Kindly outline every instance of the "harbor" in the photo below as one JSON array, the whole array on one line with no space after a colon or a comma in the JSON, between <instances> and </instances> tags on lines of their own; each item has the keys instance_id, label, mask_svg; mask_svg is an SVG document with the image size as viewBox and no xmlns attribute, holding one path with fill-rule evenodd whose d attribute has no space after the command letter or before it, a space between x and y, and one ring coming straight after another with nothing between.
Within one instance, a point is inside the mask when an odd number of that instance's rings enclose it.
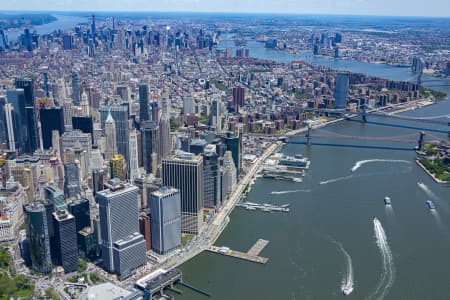
<instances>
[{"instance_id":1,"label":"harbor","mask_svg":"<svg viewBox=\"0 0 450 300\"><path fill-rule=\"evenodd\" d=\"M248 261L262 264L266 264L269 258L259 256L259 255L269 243L269 241L263 239L259 239L246 253L232 250L228 247L224 246L220 247L216 246L211 246L207 250L211 252L244 260Z\"/></svg>"},{"instance_id":2,"label":"harbor","mask_svg":"<svg viewBox=\"0 0 450 300\"><path fill-rule=\"evenodd\" d=\"M300 184L303 180L301 177L305 176L306 170L310 168L310 163L309 159L298 154L294 156L287 156L280 153L276 153L267 160L262 167L258 176L263 178L270 179L283 180L296 182Z\"/></svg>"}]
</instances>

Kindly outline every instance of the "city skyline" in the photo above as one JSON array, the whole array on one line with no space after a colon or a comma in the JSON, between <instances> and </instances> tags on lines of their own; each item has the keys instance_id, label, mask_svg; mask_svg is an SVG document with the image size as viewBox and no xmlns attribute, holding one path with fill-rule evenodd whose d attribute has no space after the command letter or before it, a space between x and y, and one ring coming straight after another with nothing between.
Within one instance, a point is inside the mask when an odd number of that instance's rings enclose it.
<instances>
[{"instance_id":1,"label":"city skyline","mask_svg":"<svg viewBox=\"0 0 450 300\"><path fill-rule=\"evenodd\" d=\"M400 0L394 1L382 0L378 1L370 0L344 0L337 2L326 0L319 0L312 2L304 0L272 0L264 1L263 7L258 0L231 1L205 0L167 0L156 3L149 3L144 0L136 0L126 4L122 1L114 1L98 0L94 2L85 0L76 1L70 0L49 0L44 3L38 0L31 0L26 2L14 0L0 5L0 11L41 11L82 12L86 11L101 12L189 12L212 13L253 13L262 14L266 13L277 14L291 14L358 15L391 16L446 17L450 17L450 2L443 0L432 0L425 3L419 0L406 1Z\"/></svg>"}]
</instances>

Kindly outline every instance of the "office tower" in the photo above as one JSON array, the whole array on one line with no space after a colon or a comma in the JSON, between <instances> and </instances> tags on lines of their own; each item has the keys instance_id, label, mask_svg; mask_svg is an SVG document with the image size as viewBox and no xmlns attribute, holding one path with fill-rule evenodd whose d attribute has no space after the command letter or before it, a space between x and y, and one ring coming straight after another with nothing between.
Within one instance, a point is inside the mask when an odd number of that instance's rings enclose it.
<instances>
[{"instance_id":1,"label":"office tower","mask_svg":"<svg viewBox=\"0 0 450 300\"><path fill-rule=\"evenodd\" d=\"M68 198L75 197L79 195L81 191L80 186L79 170L77 165L75 163L71 163L69 164L65 164L64 167L64 178L65 176L64 185L64 195Z\"/></svg>"},{"instance_id":2,"label":"office tower","mask_svg":"<svg viewBox=\"0 0 450 300\"><path fill-rule=\"evenodd\" d=\"M106 121L110 113L114 121L116 130L116 135L117 153L124 156L125 160L129 161L129 148L128 150L129 142L129 108L128 103L123 103L119 105L113 105L108 107L104 107L99 109L101 116L102 128L105 129Z\"/></svg>"},{"instance_id":3,"label":"office tower","mask_svg":"<svg viewBox=\"0 0 450 300\"><path fill-rule=\"evenodd\" d=\"M190 96L183 98L183 111L184 115L192 115L196 113L196 104L194 98Z\"/></svg>"},{"instance_id":4,"label":"office tower","mask_svg":"<svg viewBox=\"0 0 450 300\"><path fill-rule=\"evenodd\" d=\"M25 211L25 221L27 238L29 245L29 252L31 256L31 260L32 268L37 271L43 273L50 273L52 265L50 250L50 239L48 229L47 216L45 208L41 203L35 202L34 203L25 205L24 207Z\"/></svg>"},{"instance_id":5,"label":"office tower","mask_svg":"<svg viewBox=\"0 0 450 300\"><path fill-rule=\"evenodd\" d=\"M57 130L53 130L52 133L52 148L58 159L59 160L61 160L61 151L60 136L60 132Z\"/></svg>"},{"instance_id":6,"label":"office tower","mask_svg":"<svg viewBox=\"0 0 450 300\"><path fill-rule=\"evenodd\" d=\"M220 113L221 107L221 103L219 99L216 99L212 100L210 112L210 118L209 125L215 127L216 127L216 132L219 133L220 133L221 129L221 117Z\"/></svg>"},{"instance_id":7,"label":"office tower","mask_svg":"<svg viewBox=\"0 0 450 300\"><path fill-rule=\"evenodd\" d=\"M237 172L235 164L232 153L231 151L226 151L223 158L223 165L226 171L225 174L227 175L223 179L225 183L225 188L228 194L232 192L235 188L237 183Z\"/></svg>"},{"instance_id":8,"label":"office tower","mask_svg":"<svg viewBox=\"0 0 450 300\"><path fill-rule=\"evenodd\" d=\"M111 163L111 178L117 178L123 181L127 179L126 172L126 168L124 158L122 155L118 154L113 157L110 163Z\"/></svg>"},{"instance_id":9,"label":"office tower","mask_svg":"<svg viewBox=\"0 0 450 300\"><path fill-rule=\"evenodd\" d=\"M152 249L159 254L165 254L181 246L181 202L180 193L177 189L169 187L163 187L152 193L150 202L151 206L150 210L151 212L151 229Z\"/></svg>"},{"instance_id":10,"label":"office tower","mask_svg":"<svg viewBox=\"0 0 450 300\"><path fill-rule=\"evenodd\" d=\"M96 198L99 204L99 208L101 233L101 244L103 263L104 268L108 271L114 273L118 273L122 275L129 273L134 269L146 263L146 254L145 241L139 231L138 188L132 185L124 183L119 183L114 185L109 189L97 193Z\"/></svg>"},{"instance_id":11,"label":"office tower","mask_svg":"<svg viewBox=\"0 0 450 300\"><path fill-rule=\"evenodd\" d=\"M204 151L207 145L207 144L206 140L202 139L195 139L191 141L189 149L190 150L189 152L194 154L197 155L203 154Z\"/></svg>"},{"instance_id":12,"label":"office tower","mask_svg":"<svg viewBox=\"0 0 450 300\"><path fill-rule=\"evenodd\" d=\"M94 133L93 118L89 116L73 116L72 119L72 126L73 130L79 130L83 133L87 133L91 135L92 145L96 144L96 142L94 139Z\"/></svg>"},{"instance_id":13,"label":"office tower","mask_svg":"<svg viewBox=\"0 0 450 300\"><path fill-rule=\"evenodd\" d=\"M162 173L163 185L176 188L180 191L181 199L181 218L182 232L186 233L197 234L201 226L203 219L204 192L203 183L203 158L200 156L196 156L193 154L180 151L176 151L176 154L165 159L163 159L162 166Z\"/></svg>"},{"instance_id":14,"label":"office tower","mask_svg":"<svg viewBox=\"0 0 450 300\"><path fill-rule=\"evenodd\" d=\"M85 150L86 153L86 157L90 157L91 155L92 143L91 135L86 133L84 133L79 130L73 130L71 131L67 131L62 135L60 139L61 145L61 150L64 151L69 148L74 149L81 146L84 152Z\"/></svg>"},{"instance_id":15,"label":"office tower","mask_svg":"<svg viewBox=\"0 0 450 300\"><path fill-rule=\"evenodd\" d=\"M90 171L100 169L104 167L104 161L103 156L100 152L100 150L97 145L93 145L91 156L89 163Z\"/></svg>"},{"instance_id":16,"label":"office tower","mask_svg":"<svg viewBox=\"0 0 450 300\"><path fill-rule=\"evenodd\" d=\"M142 150L143 166L148 175L149 174L157 171L153 169L154 163L152 153L159 153L159 141L160 137L159 132L159 128L155 122L150 121L146 121L141 128L141 132L142 144L141 142ZM157 154L155 159L158 159Z\"/></svg>"},{"instance_id":17,"label":"office tower","mask_svg":"<svg viewBox=\"0 0 450 300\"><path fill-rule=\"evenodd\" d=\"M94 170L92 175L93 185L93 195L96 196L96 194L104 189L104 187L105 171L102 169L96 169L98 170Z\"/></svg>"},{"instance_id":18,"label":"office tower","mask_svg":"<svg viewBox=\"0 0 450 300\"><path fill-rule=\"evenodd\" d=\"M159 159L163 159L169 155L171 151L170 132L170 121L169 117L170 111L169 113L170 101L168 95L165 93L163 93L161 101L162 107L162 112L160 121L159 125L160 133L160 146Z\"/></svg>"},{"instance_id":19,"label":"office tower","mask_svg":"<svg viewBox=\"0 0 450 300\"><path fill-rule=\"evenodd\" d=\"M8 141L7 127L6 118L6 107L7 101L6 97L2 96L0 96L0 144L5 145L7 145ZM11 105L11 110L13 109Z\"/></svg>"},{"instance_id":20,"label":"office tower","mask_svg":"<svg viewBox=\"0 0 450 300\"><path fill-rule=\"evenodd\" d=\"M242 136L237 136L231 133L232 132L227 132L225 136L223 137L223 141L225 145L227 150L231 151L236 170L237 174L239 174L239 172L242 168Z\"/></svg>"},{"instance_id":21,"label":"office tower","mask_svg":"<svg viewBox=\"0 0 450 300\"><path fill-rule=\"evenodd\" d=\"M135 128L134 128L130 130L129 147L130 154L129 165L129 177L131 182L133 182L136 177L137 179L139 166L138 163L138 151L137 136L137 132Z\"/></svg>"},{"instance_id":22,"label":"office tower","mask_svg":"<svg viewBox=\"0 0 450 300\"><path fill-rule=\"evenodd\" d=\"M15 132L14 119L14 114L15 114L13 105L10 103L6 103L5 106L5 117L6 125L7 141L8 149L12 151L16 150Z\"/></svg>"},{"instance_id":23,"label":"office tower","mask_svg":"<svg viewBox=\"0 0 450 300\"><path fill-rule=\"evenodd\" d=\"M218 208L221 204L221 194L220 196L221 182L219 156L217 155L216 150L214 145L208 145L205 150L203 155L204 169L204 206L211 208Z\"/></svg>"},{"instance_id":24,"label":"office tower","mask_svg":"<svg viewBox=\"0 0 450 300\"><path fill-rule=\"evenodd\" d=\"M140 121L141 123L149 120L149 100L148 93L149 95L148 85L146 84L143 84L139 85L139 94L140 114Z\"/></svg>"},{"instance_id":25,"label":"office tower","mask_svg":"<svg viewBox=\"0 0 450 300\"><path fill-rule=\"evenodd\" d=\"M24 118L21 123L25 126L26 133L25 140L25 149L24 153L34 153L34 151L38 149L38 138L36 117L36 113L35 111L36 107L35 102L33 80L28 78L21 79L15 79L15 85L16 89L23 89L24 95L24 104L20 103L19 112L22 118ZM16 107L13 102L13 106Z\"/></svg>"},{"instance_id":26,"label":"office tower","mask_svg":"<svg viewBox=\"0 0 450 300\"><path fill-rule=\"evenodd\" d=\"M5 35L4 30L0 29L0 52L1 52L6 49L9 48L8 45L7 40Z\"/></svg>"},{"instance_id":27,"label":"office tower","mask_svg":"<svg viewBox=\"0 0 450 300\"><path fill-rule=\"evenodd\" d=\"M233 106L236 112L239 112L239 108L243 107L245 104L245 88L241 87L234 87L233 90Z\"/></svg>"},{"instance_id":28,"label":"office tower","mask_svg":"<svg viewBox=\"0 0 450 300\"><path fill-rule=\"evenodd\" d=\"M88 97L84 89L81 95L81 105L80 103L81 108L81 112L82 116L90 116L90 108L89 104Z\"/></svg>"},{"instance_id":29,"label":"office tower","mask_svg":"<svg viewBox=\"0 0 450 300\"><path fill-rule=\"evenodd\" d=\"M44 199L49 202L53 204L55 210L66 209L67 207L65 200L63 191L58 188L59 187L53 186L46 186L44 189Z\"/></svg>"},{"instance_id":30,"label":"office tower","mask_svg":"<svg viewBox=\"0 0 450 300\"><path fill-rule=\"evenodd\" d=\"M97 256L97 244L95 234L95 232L92 227L86 227L77 232L78 242L78 247L80 256L90 259L95 259Z\"/></svg>"},{"instance_id":31,"label":"office tower","mask_svg":"<svg viewBox=\"0 0 450 300\"><path fill-rule=\"evenodd\" d=\"M12 143L12 137L15 143L14 148L20 153L18 154L29 153L30 148L28 136L29 133L27 127L28 125L26 116L25 103L25 97L23 89L18 89L14 90L7 90L7 99L10 104L12 108L8 106L8 113L11 113L10 117L8 114L8 124L11 125L12 123L12 131L9 127L10 132L8 134L12 133L14 135L10 137Z\"/></svg>"},{"instance_id":32,"label":"office tower","mask_svg":"<svg viewBox=\"0 0 450 300\"><path fill-rule=\"evenodd\" d=\"M342 43L342 34L338 33L336 33L335 36L335 42L338 43Z\"/></svg>"},{"instance_id":33,"label":"office tower","mask_svg":"<svg viewBox=\"0 0 450 300\"><path fill-rule=\"evenodd\" d=\"M74 108L72 99L68 98L66 98L63 100L63 104L64 118L65 126L70 127L72 126L72 118L74 115Z\"/></svg>"},{"instance_id":34,"label":"office tower","mask_svg":"<svg viewBox=\"0 0 450 300\"><path fill-rule=\"evenodd\" d=\"M139 218L139 223L140 233L143 235L146 242L146 249L147 251L151 250L151 221L148 213L141 213L140 217ZM181 233L181 229L180 227L180 231Z\"/></svg>"},{"instance_id":35,"label":"office tower","mask_svg":"<svg viewBox=\"0 0 450 300\"><path fill-rule=\"evenodd\" d=\"M105 121L105 135L106 139L105 158L106 160L110 160L118 153L117 149L116 128L114 119L113 119L111 114L109 113L107 118Z\"/></svg>"},{"instance_id":36,"label":"office tower","mask_svg":"<svg viewBox=\"0 0 450 300\"><path fill-rule=\"evenodd\" d=\"M24 28L23 43L23 44L28 51L32 51L33 50L32 39L30 31L27 27L25 30Z\"/></svg>"},{"instance_id":37,"label":"office tower","mask_svg":"<svg viewBox=\"0 0 450 300\"><path fill-rule=\"evenodd\" d=\"M57 264L63 267L65 273L73 272L77 270L78 262L78 255L77 236L75 220L74 216L65 210L58 210L53 213L53 220L55 239L55 256Z\"/></svg>"},{"instance_id":38,"label":"office tower","mask_svg":"<svg viewBox=\"0 0 450 300\"><path fill-rule=\"evenodd\" d=\"M73 103L75 106L79 106L81 101L80 97L79 80L79 76L77 72L78 71L73 70L72 73L72 99Z\"/></svg>"},{"instance_id":39,"label":"office tower","mask_svg":"<svg viewBox=\"0 0 450 300\"><path fill-rule=\"evenodd\" d=\"M72 50L74 48L73 45L74 40L73 35L69 34L67 34L63 36L63 50Z\"/></svg>"},{"instance_id":40,"label":"office tower","mask_svg":"<svg viewBox=\"0 0 450 300\"><path fill-rule=\"evenodd\" d=\"M52 131L57 130L61 136L64 132L64 117L63 110L57 106L52 108L44 108L40 109L40 115L41 129L43 145L43 149L49 149L52 145Z\"/></svg>"},{"instance_id":41,"label":"office tower","mask_svg":"<svg viewBox=\"0 0 450 300\"><path fill-rule=\"evenodd\" d=\"M18 182L8 180L5 184L0 187L0 243L13 241L17 239L20 227L22 226L24 218L23 210L23 206L27 201L26 194L22 185Z\"/></svg>"},{"instance_id":42,"label":"office tower","mask_svg":"<svg viewBox=\"0 0 450 300\"><path fill-rule=\"evenodd\" d=\"M349 83L349 75L346 73L338 73L337 75L334 96L335 100L334 107L336 109L345 109L347 106L348 97Z\"/></svg>"},{"instance_id":43,"label":"office tower","mask_svg":"<svg viewBox=\"0 0 450 300\"><path fill-rule=\"evenodd\" d=\"M90 209L89 200L85 199L86 198L83 198L79 199L75 199L68 203L68 211L74 216L75 220L76 228L76 232L78 232L83 229L91 226L90 211Z\"/></svg>"},{"instance_id":44,"label":"office tower","mask_svg":"<svg viewBox=\"0 0 450 300\"><path fill-rule=\"evenodd\" d=\"M158 102L151 102L151 116L152 116L151 120L157 124L159 124L159 109Z\"/></svg>"}]
</instances>

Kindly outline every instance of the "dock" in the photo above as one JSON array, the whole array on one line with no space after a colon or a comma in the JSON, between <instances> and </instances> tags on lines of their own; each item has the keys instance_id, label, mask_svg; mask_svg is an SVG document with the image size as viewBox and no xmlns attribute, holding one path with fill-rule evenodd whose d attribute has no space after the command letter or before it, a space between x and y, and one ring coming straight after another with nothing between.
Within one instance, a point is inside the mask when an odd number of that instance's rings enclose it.
<instances>
[{"instance_id":1,"label":"dock","mask_svg":"<svg viewBox=\"0 0 450 300\"><path fill-rule=\"evenodd\" d=\"M231 250L230 248L222 246L222 247L215 246L211 246L207 250L211 252L244 260L257 263L264 264L268 262L268 258L259 256L259 255L267 245L270 241L259 239L250 249L247 253Z\"/></svg>"}]
</instances>

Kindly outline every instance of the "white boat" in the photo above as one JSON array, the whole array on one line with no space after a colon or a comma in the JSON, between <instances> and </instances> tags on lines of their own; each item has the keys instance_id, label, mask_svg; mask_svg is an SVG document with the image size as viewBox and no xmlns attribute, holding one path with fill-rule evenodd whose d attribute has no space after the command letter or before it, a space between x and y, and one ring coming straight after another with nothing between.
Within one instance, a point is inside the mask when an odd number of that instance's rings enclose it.
<instances>
[{"instance_id":1,"label":"white boat","mask_svg":"<svg viewBox=\"0 0 450 300\"><path fill-rule=\"evenodd\" d=\"M344 287L342 290L343 294L346 295L350 295L348 294L352 293L353 289L353 287L349 286L348 287Z\"/></svg>"}]
</instances>

